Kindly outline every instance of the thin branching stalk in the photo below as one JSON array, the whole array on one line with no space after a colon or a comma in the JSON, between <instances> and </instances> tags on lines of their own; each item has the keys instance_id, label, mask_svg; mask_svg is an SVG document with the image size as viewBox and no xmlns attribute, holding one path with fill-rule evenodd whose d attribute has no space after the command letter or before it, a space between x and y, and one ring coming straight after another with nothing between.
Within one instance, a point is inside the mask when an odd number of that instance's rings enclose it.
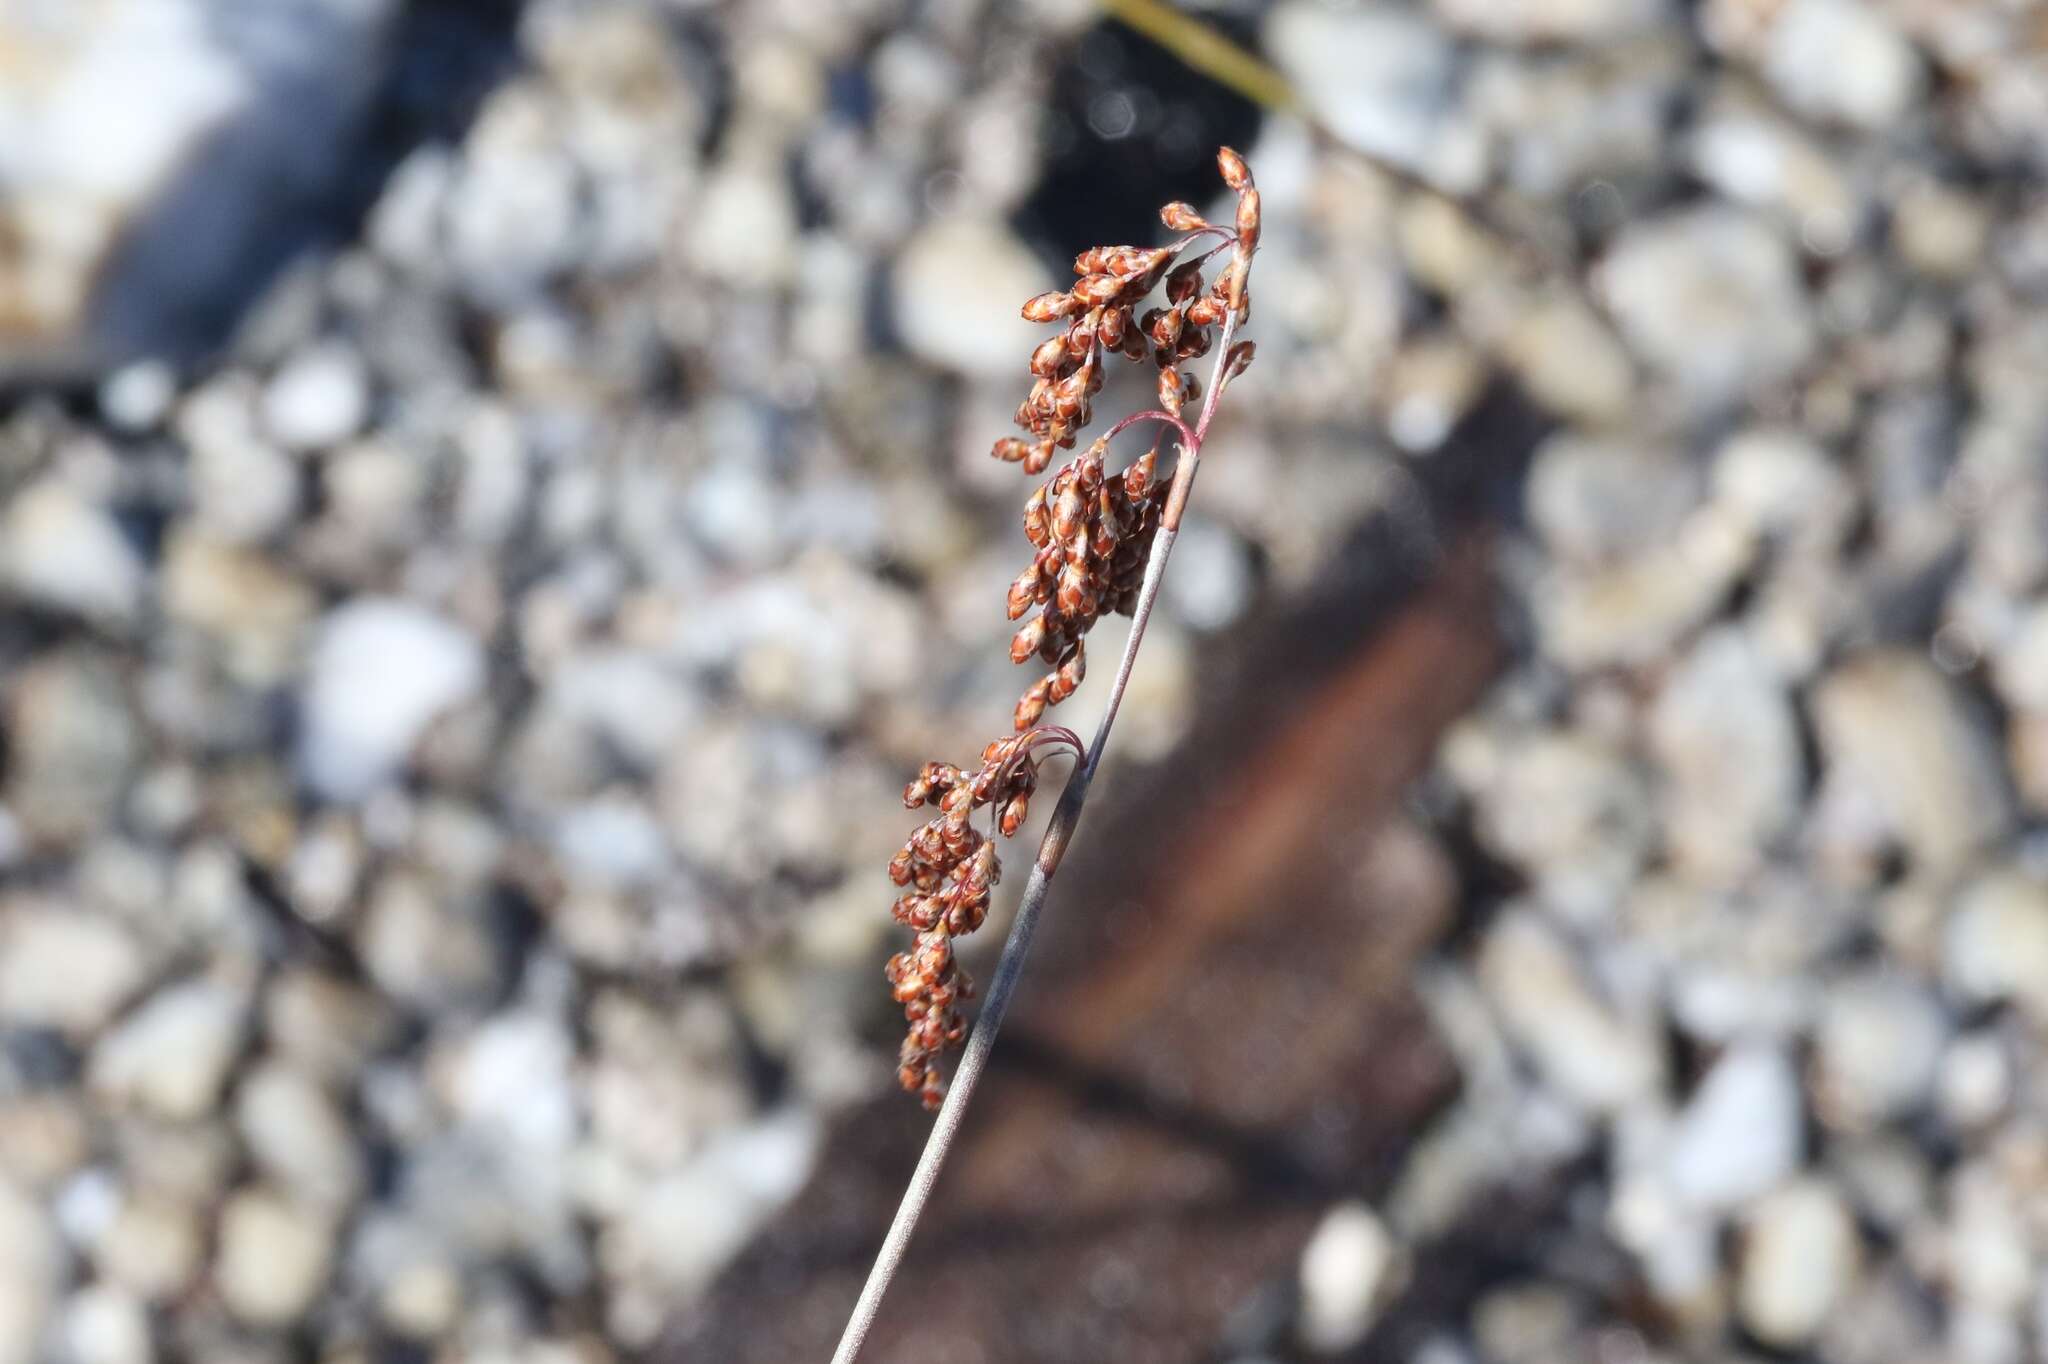
<instances>
[{"instance_id":1,"label":"thin branching stalk","mask_svg":"<svg viewBox=\"0 0 2048 1364\"><path fill-rule=\"evenodd\" d=\"M1086 796L1102 760L1157 596L1199 462L1200 450L1227 380L1238 313L1234 308L1224 318L1214 366L1199 419L1192 431L1173 414L1149 411L1126 419L1115 430L1148 418L1171 424L1182 438L1171 490L1147 562L1131 625L1093 742L1069 779L1044 834L987 993L917 1165L833 1357L833 1364L852 1364L857 1359L949 1153L994 1046L996 1037L1022 971L1052 881L1079 822Z\"/></svg>"}]
</instances>

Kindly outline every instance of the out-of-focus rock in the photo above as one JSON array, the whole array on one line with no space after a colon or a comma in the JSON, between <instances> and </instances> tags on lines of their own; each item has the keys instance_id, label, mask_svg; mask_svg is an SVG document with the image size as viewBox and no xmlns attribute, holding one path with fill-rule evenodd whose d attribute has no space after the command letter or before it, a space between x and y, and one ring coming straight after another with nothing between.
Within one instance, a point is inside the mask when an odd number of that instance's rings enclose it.
<instances>
[{"instance_id":1,"label":"out-of-focus rock","mask_svg":"<svg viewBox=\"0 0 2048 1364\"><path fill-rule=\"evenodd\" d=\"M93 1051L88 1075L92 1087L113 1100L171 1120L198 1120L213 1109L228 1077L229 1068L242 1039L248 1001L233 985L201 979L161 989L108 1033Z\"/></svg>"},{"instance_id":2,"label":"out-of-focus rock","mask_svg":"<svg viewBox=\"0 0 2048 1364\"><path fill-rule=\"evenodd\" d=\"M1690 403L1710 407L1737 401L1763 385L1787 382L1813 353L1816 335L1796 260L1783 238L1758 217L1723 207L1703 207L1630 227L1599 268L1597 281L1627 340L1647 362L1671 379Z\"/></svg>"},{"instance_id":3,"label":"out-of-focus rock","mask_svg":"<svg viewBox=\"0 0 2048 1364\"><path fill-rule=\"evenodd\" d=\"M0 907L0 1019L18 1025L59 1028L78 1036L97 1031L142 983L146 960L136 942L118 924L102 916L67 907L18 900Z\"/></svg>"},{"instance_id":4,"label":"out-of-focus rock","mask_svg":"<svg viewBox=\"0 0 2048 1364\"><path fill-rule=\"evenodd\" d=\"M1275 9L1265 21L1265 47L1310 107L1336 136L1358 149L1386 159L1454 191L1475 188L1485 169L1484 149L1475 128L1458 123L1458 75L1455 49L1445 34L1417 16L1395 10L1335 10L1294 0Z\"/></svg>"},{"instance_id":5,"label":"out-of-focus rock","mask_svg":"<svg viewBox=\"0 0 2048 1364\"><path fill-rule=\"evenodd\" d=\"M181 0L103 0L99 3L43 7L8 22L0 40L0 63L34 78L9 81L0 96L0 177L10 188L0 212L0 301L0 376L85 373L148 349L191 347L223 313L255 258L275 245L281 207L318 199L347 165L355 124L383 65L396 0L300 0L250 7Z\"/></svg>"},{"instance_id":6,"label":"out-of-focus rock","mask_svg":"<svg viewBox=\"0 0 2048 1364\"><path fill-rule=\"evenodd\" d=\"M1851 1210L1835 1188L1818 1179L1801 1179L1762 1199L1748 1216L1736 1299L1743 1323L1762 1343L1782 1349L1794 1349L1814 1337L1849 1290L1860 1264L1860 1241Z\"/></svg>"},{"instance_id":7,"label":"out-of-focus rock","mask_svg":"<svg viewBox=\"0 0 2048 1364\"><path fill-rule=\"evenodd\" d=\"M1028 355L1044 330L1023 320L1018 311L1023 301L1057 286L1053 277L1021 241L1002 223L965 215L935 219L907 241L893 268L894 321L910 351L931 365L985 379L1003 378L1015 373L1019 355Z\"/></svg>"},{"instance_id":8,"label":"out-of-focus rock","mask_svg":"<svg viewBox=\"0 0 2048 1364\"><path fill-rule=\"evenodd\" d=\"M1733 1209L1772 1188L1796 1169L1801 1155L1801 1093L1797 1075L1783 1050L1769 1045L1743 1044L1729 1051L1711 1069L1678 1117L1667 1158L1666 1176L1674 1193L1689 1206L1716 1211Z\"/></svg>"},{"instance_id":9,"label":"out-of-focus rock","mask_svg":"<svg viewBox=\"0 0 2048 1364\"><path fill-rule=\"evenodd\" d=\"M1711 879L1728 879L1755 865L1795 827L1805 776L1796 715L1783 685L1748 639L1729 629L1705 634L1670 675L1649 714L1650 742L1668 777L1666 818L1672 850L1681 864Z\"/></svg>"},{"instance_id":10,"label":"out-of-focus rock","mask_svg":"<svg viewBox=\"0 0 2048 1364\"><path fill-rule=\"evenodd\" d=\"M1532 914L1521 912L1502 918L1486 936L1477 965L1480 982L1513 1038L1526 1047L1547 1079L1570 1097L1594 1111L1612 1111L1647 1098L1663 1083L1663 1054L1647 1019L1618 1010L1595 993L1564 940Z\"/></svg>"},{"instance_id":11,"label":"out-of-focus rock","mask_svg":"<svg viewBox=\"0 0 2048 1364\"><path fill-rule=\"evenodd\" d=\"M46 480L13 496L0 523L0 586L34 605L105 624L124 625L131 622L139 606L146 577L141 559L108 512L57 480Z\"/></svg>"},{"instance_id":12,"label":"out-of-focus rock","mask_svg":"<svg viewBox=\"0 0 2048 1364\"><path fill-rule=\"evenodd\" d=\"M272 1191L252 1187L233 1194L221 1214L214 1282L226 1306L237 1318L254 1326L281 1326L303 1314L328 1278L333 1252L333 1228L320 1213Z\"/></svg>"},{"instance_id":13,"label":"out-of-focus rock","mask_svg":"<svg viewBox=\"0 0 2048 1364\"><path fill-rule=\"evenodd\" d=\"M1830 673L1813 694L1813 712L1827 782L1905 846L1921 871L1947 871L2005 832L2011 819L2010 798L1996 750L1951 683L1923 658L1899 650L1860 656Z\"/></svg>"},{"instance_id":14,"label":"out-of-focus rock","mask_svg":"<svg viewBox=\"0 0 2048 1364\"><path fill-rule=\"evenodd\" d=\"M1311 1350L1328 1353L1350 1349L1364 1338L1387 1296L1397 1290L1405 1273L1405 1255L1380 1219L1365 1204L1355 1202L1340 1205L1324 1215L1302 1253L1299 1275L1302 1304L1301 1339Z\"/></svg>"},{"instance_id":15,"label":"out-of-focus rock","mask_svg":"<svg viewBox=\"0 0 2048 1364\"><path fill-rule=\"evenodd\" d=\"M360 598L336 610L323 621L307 667L308 676L303 694L304 724L298 755L299 770L309 786L332 799L360 800L399 772L430 721L480 689L484 680L484 653L475 638L454 623L403 600Z\"/></svg>"}]
</instances>

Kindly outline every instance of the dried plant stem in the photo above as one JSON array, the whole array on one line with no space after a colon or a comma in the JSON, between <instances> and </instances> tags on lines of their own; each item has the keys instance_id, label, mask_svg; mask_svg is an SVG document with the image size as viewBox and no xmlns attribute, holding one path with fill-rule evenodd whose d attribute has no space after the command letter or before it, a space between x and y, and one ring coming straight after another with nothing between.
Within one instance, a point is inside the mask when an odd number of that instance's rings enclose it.
<instances>
[{"instance_id":1,"label":"dried plant stem","mask_svg":"<svg viewBox=\"0 0 2048 1364\"><path fill-rule=\"evenodd\" d=\"M917 1165L833 1357L833 1364L852 1364L857 1359L936 1182L994 1046L995 1039L1022 971L1052 880L1079 821L1086 796L1105 751L1155 602L1199 462L1200 448L1224 386L1237 317L1234 310L1226 315L1200 420L1193 430L1167 413L1141 414L1120 426L1150 415L1171 423L1183 437L1167 505L1151 547L1130 628L1093 743L1069 779L1043 837L995 971Z\"/></svg>"}]
</instances>

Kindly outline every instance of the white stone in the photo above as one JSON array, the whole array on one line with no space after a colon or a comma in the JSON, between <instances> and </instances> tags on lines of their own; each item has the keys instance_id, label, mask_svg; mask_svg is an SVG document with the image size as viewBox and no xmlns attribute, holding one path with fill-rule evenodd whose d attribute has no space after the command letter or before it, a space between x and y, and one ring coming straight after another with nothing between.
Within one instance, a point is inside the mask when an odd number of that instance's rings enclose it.
<instances>
[{"instance_id":1,"label":"white stone","mask_svg":"<svg viewBox=\"0 0 2048 1364\"><path fill-rule=\"evenodd\" d=\"M1575 922L1595 922L1610 916L1638 872L1649 845L1651 807L1643 779L1623 754L1581 732L1545 731L1505 748L1498 773L1478 794L1478 831L1489 850L1528 873L1544 906Z\"/></svg>"},{"instance_id":2,"label":"white stone","mask_svg":"<svg viewBox=\"0 0 2048 1364\"><path fill-rule=\"evenodd\" d=\"M1969 1130L1995 1121L2008 1107L2014 1087L2014 1067L2005 1045L1994 1032L1981 1032L1956 1039L1941 1062L1938 1083L1940 1112L1952 1128Z\"/></svg>"},{"instance_id":3,"label":"white stone","mask_svg":"<svg viewBox=\"0 0 2048 1364\"><path fill-rule=\"evenodd\" d=\"M576 167L559 143L559 110L530 83L512 81L495 91L476 119L442 205L447 250L469 293L488 306L505 310L524 302L576 259L581 223ZM429 201L438 164L429 159L403 187ZM391 222L394 212L381 224L388 250L397 238L402 252L405 229Z\"/></svg>"},{"instance_id":4,"label":"white stone","mask_svg":"<svg viewBox=\"0 0 2048 1364\"><path fill-rule=\"evenodd\" d=\"M370 401L369 374L362 358L354 349L336 341L314 346L288 360L271 379L262 397L262 414L266 430L275 441L290 449L307 450L334 445L358 433L367 417Z\"/></svg>"},{"instance_id":5,"label":"white stone","mask_svg":"<svg viewBox=\"0 0 2048 1364\"><path fill-rule=\"evenodd\" d=\"M1763 534L1809 544L1830 544L1847 529L1855 509L1855 492L1847 475L1805 435L1788 429L1759 427L1746 430L1730 438L1716 453L1712 473L1713 496L1752 523Z\"/></svg>"},{"instance_id":6,"label":"white stone","mask_svg":"<svg viewBox=\"0 0 2048 1364\"><path fill-rule=\"evenodd\" d=\"M1899 120L1919 100L1924 82L1922 63L1885 8L1854 0L1789 0L1777 14L1768 32L1762 67L1785 103L1804 114L1868 129L1882 128Z\"/></svg>"},{"instance_id":7,"label":"white stone","mask_svg":"<svg viewBox=\"0 0 2048 1364\"><path fill-rule=\"evenodd\" d=\"M1273 10L1263 26L1264 48L1308 106L1340 140L1360 150L1384 158L1454 190L1473 188L1485 169L1483 149L1454 121L1458 106L1457 52L1450 36L1420 16L1389 8L1336 9L1294 0Z\"/></svg>"},{"instance_id":8,"label":"white stone","mask_svg":"<svg viewBox=\"0 0 2048 1364\"><path fill-rule=\"evenodd\" d=\"M115 1100L173 1120L199 1119L215 1108L242 1035L248 1003L241 992L222 983L201 979L160 989L100 1041L91 1056L88 1073L92 1087Z\"/></svg>"},{"instance_id":9,"label":"white stone","mask_svg":"<svg viewBox=\"0 0 2048 1364\"><path fill-rule=\"evenodd\" d=\"M310 660L303 694L304 724L297 757L302 778L324 797L345 801L360 801L399 773L423 732L436 717L480 691L485 681L484 651L474 636L455 624L403 599L359 597L336 609L322 623Z\"/></svg>"},{"instance_id":10,"label":"white stone","mask_svg":"<svg viewBox=\"0 0 2048 1364\"><path fill-rule=\"evenodd\" d=\"M814 1115L787 1108L718 1135L688 1165L645 1186L611 1230L607 1269L617 1278L641 1279L669 1294L682 1295L701 1290L775 1212L801 1189L816 1159L822 1134Z\"/></svg>"},{"instance_id":11,"label":"white stone","mask_svg":"<svg viewBox=\"0 0 2048 1364\"><path fill-rule=\"evenodd\" d=\"M1487 935L1478 958L1479 979L1512 1041L1529 1053L1545 1077L1576 1102L1597 1112L1610 1112L1644 1100L1661 1090L1664 1064L1660 1041L1650 1021L1620 1012L1599 998L1589 987L1564 940L1534 915L1524 911L1504 914Z\"/></svg>"},{"instance_id":12,"label":"white stone","mask_svg":"<svg viewBox=\"0 0 2048 1364\"><path fill-rule=\"evenodd\" d=\"M119 1289L95 1285L77 1293L67 1303L60 1331L70 1364L149 1364L155 1355L145 1305Z\"/></svg>"},{"instance_id":13,"label":"white stone","mask_svg":"<svg viewBox=\"0 0 2048 1364\"><path fill-rule=\"evenodd\" d=\"M1700 1209L1723 1210L1738 1206L1773 1187L1796 1169L1801 1155L1801 1097L1798 1077L1789 1058L1776 1046L1752 1043L1735 1045L1716 1063L1684 1107L1674 1128L1666 1160L1665 1175L1675 1194L1686 1204Z\"/></svg>"},{"instance_id":14,"label":"white stone","mask_svg":"<svg viewBox=\"0 0 2048 1364\"><path fill-rule=\"evenodd\" d=\"M107 1279L146 1301L159 1304L175 1300L187 1291L201 1264L204 1232L199 1216L188 1206L151 1193L132 1193L123 1199L114 1219L94 1249L95 1262Z\"/></svg>"},{"instance_id":15,"label":"white stone","mask_svg":"<svg viewBox=\"0 0 2048 1364\"><path fill-rule=\"evenodd\" d=\"M146 572L132 545L106 510L55 479L45 479L13 495L0 522L0 586L24 599L53 610L103 622L125 623L136 615Z\"/></svg>"},{"instance_id":16,"label":"white stone","mask_svg":"<svg viewBox=\"0 0 2048 1364\"><path fill-rule=\"evenodd\" d=\"M1949 1032L1948 1018L1929 993L1896 971L1872 971L1834 982L1825 992L1817 1043L1817 1084L1822 1112L1840 1126L1860 1129L1905 1113L1922 1103L1932 1090Z\"/></svg>"},{"instance_id":17,"label":"white stone","mask_svg":"<svg viewBox=\"0 0 2048 1364\"><path fill-rule=\"evenodd\" d=\"M232 1195L221 1214L214 1280L223 1302L234 1316L254 1326L278 1327L292 1323L306 1312L327 1280L331 1263L333 1228L321 1214L271 1191L249 1187Z\"/></svg>"},{"instance_id":18,"label":"white stone","mask_svg":"<svg viewBox=\"0 0 2048 1364\"><path fill-rule=\"evenodd\" d=\"M1959 895L1942 933L1943 975L1946 985L1966 1003L1977 1004L2014 1000L2038 1020L2048 1020L2048 883L2009 867L1980 876Z\"/></svg>"},{"instance_id":19,"label":"white stone","mask_svg":"<svg viewBox=\"0 0 2048 1364\"><path fill-rule=\"evenodd\" d=\"M1163 594L1174 613L1196 631L1211 632L1227 626L1245 610L1252 593L1252 571L1249 553L1243 541L1228 529L1192 513L1184 521L1180 535L1175 542L1172 573L1163 581Z\"/></svg>"},{"instance_id":20,"label":"white stone","mask_svg":"<svg viewBox=\"0 0 2048 1364\"><path fill-rule=\"evenodd\" d=\"M1792 1350L1809 1342L1852 1288L1860 1260L1860 1244L1852 1213L1838 1191L1823 1181L1805 1178L1779 1190L1762 1201L1749 1215L1737 1291L1737 1306L1745 1326L1764 1344Z\"/></svg>"},{"instance_id":21,"label":"white stone","mask_svg":"<svg viewBox=\"0 0 2048 1364\"><path fill-rule=\"evenodd\" d=\"M38 1364L44 1357L39 1341L58 1281L62 1255L55 1233L43 1208L0 1171L0 1364Z\"/></svg>"},{"instance_id":22,"label":"white stone","mask_svg":"<svg viewBox=\"0 0 2048 1364\"><path fill-rule=\"evenodd\" d=\"M2048 604L2035 604L2023 614L2011 636L1999 644L1994 651L1992 675L2001 697L2014 708L2031 712L2048 713Z\"/></svg>"},{"instance_id":23,"label":"white stone","mask_svg":"<svg viewBox=\"0 0 2048 1364\"><path fill-rule=\"evenodd\" d=\"M646 806L619 792L577 805L564 813L555 827L553 843L565 874L577 885L602 889L619 889L657 885L665 879L671 867L670 849L660 824Z\"/></svg>"},{"instance_id":24,"label":"white stone","mask_svg":"<svg viewBox=\"0 0 2048 1364\"><path fill-rule=\"evenodd\" d=\"M1431 9L1449 25L1489 41L1529 44L1559 43L1576 45L1623 38L1654 27L1669 16L1668 0L1520 0L1505 5L1492 0L1432 0Z\"/></svg>"},{"instance_id":25,"label":"white stone","mask_svg":"<svg viewBox=\"0 0 2048 1364\"><path fill-rule=\"evenodd\" d=\"M111 919L78 908L18 902L0 911L0 1018L17 1025L58 1028L81 1036L97 1031L142 983L146 967L142 954L132 937Z\"/></svg>"},{"instance_id":26,"label":"white stone","mask_svg":"<svg viewBox=\"0 0 2048 1364\"><path fill-rule=\"evenodd\" d=\"M143 360L124 366L111 374L100 385L98 399L102 415L115 428L132 433L145 431L158 425L169 412L177 393L177 376L168 363L160 360Z\"/></svg>"},{"instance_id":27,"label":"white stone","mask_svg":"<svg viewBox=\"0 0 2048 1364\"><path fill-rule=\"evenodd\" d=\"M756 165L751 158L740 158L720 167L706 180L692 218L690 241L693 265L710 277L757 289L778 286L793 277L797 264L797 220L785 172L771 160Z\"/></svg>"},{"instance_id":28,"label":"white stone","mask_svg":"<svg viewBox=\"0 0 2048 1364\"><path fill-rule=\"evenodd\" d=\"M559 1022L531 1011L497 1015L467 1038L457 1054L449 1080L449 1101L461 1120L496 1139L531 1148L557 1150L565 1148L575 1133L577 1118L569 1071L574 1059L574 1043Z\"/></svg>"},{"instance_id":29,"label":"white stone","mask_svg":"<svg viewBox=\"0 0 2048 1364\"><path fill-rule=\"evenodd\" d=\"M1589 437L1567 429L1545 440L1532 458L1525 496L1529 518L1551 553L1592 564L1625 560L1670 539L1699 501L1701 480L1691 465L1667 449L1614 437Z\"/></svg>"},{"instance_id":30,"label":"white stone","mask_svg":"<svg viewBox=\"0 0 2048 1364\"><path fill-rule=\"evenodd\" d=\"M247 543L262 540L285 527L296 511L300 500L300 470L257 431L253 392L239 375L211 382L188 397L180 407L173 426L190 451L189 478L198 526L226 541Z\"/></svg>"},{"instance_id":31,"label":"white stone","mask_svg":"<svg viewBox=\"0 0 2048 1364\"><path fill-rule=\"evenodd\" d=\"M1338 1205L1325 1214L1302 1252L1299 1271L1301 1319L1299 1329L1303 1343L1316 1352L1333 1353L1351 1349L1364 1339L1386 1297L1403 1271L1404 1256L1380 1218L1362 1201Z\"/></svg>"},{"instance_id":32,"label":"white stone","mask_svg":"<svg viewBox=\"0 0 2048 1364\"><path fill-rule=\"evenodd\" d=\"M1834 668L1814 690L1813 713L1829 781L1868 803L1871 814L1906 845L1918 871L1937 872L1954 868L1976 850L2002 836L2011 819L2011 804L1998 754L1952 683L1919 654L1900 650L1865 655Z\"/></svg>"},{"instance_id":33,"label":"white stone","mask_svg":"<svg viewBox=\"0 0 2048 1364\"><path fill-rule=\"evenodd\" d=\"M1040 340L1043 329L1023 320L1019 310L1026 300L1057 286L1042 262L1000 221L973 215L945 215L926 224L909 240L895 262L892 290L894 319L908 349L931 365L988 379L1007 377Z\"/></svg>"},{"instance_id":34,"label":"white stone","mask_svg":"<svg viewBox=\"0 0 2048 1364\"><path fill-rule=\"evenodd\" d=\"M1705 634L1668 677L1649 714L1649 738L1666 776L1666 832L1676 861L1710 879L1729 879L1754 866L1793 829L1804 792L1805 768L1795 714L1787 689L1744 635L1730 627Z\"/></svg>"},{"instance_id":35,"label":"white stone","mask_svg":"<svg viewBox=\"0 0 2048 1364\"><path fill-rule=\"evenodd\" d=\"M2026 1302L2037 1274L2026 1210L2011 1185L1983 1161L1962 1165L1949 1182L1948 1273L1956 1296L1969 1306L2000 1315L2016 1312Z\"/></svg>"},{"instance_id":36,"label":"white stone","mask_svg":"<svg viewBox=\"0 0 2048 1364\"><path fill-rule=\"evenodd\" d=\"M1696 405L1712 407L1737 401L1754 389L1791 380L1813 352L1816 335L1797 261L1787 243L1765 220L1723 205L1688 210L1633 226L1621 235L1595 277L1627 341L1647 362L1669 375Z\"/></svg>"},{"instance_id":37,"label":"white stone","mask_svg":"<svg viewBox=\"0 0 2048 1364\"><path fill-rule=\"evenodd\" d=\"M304 1072L272 1061L251 1070L242 1080L237 1093L235 1114L238 1131L257 1166L304 1202L344 1210L360 1192L365 1176L355 1133L333 1096Z\"/></svg>"}]
</instances>

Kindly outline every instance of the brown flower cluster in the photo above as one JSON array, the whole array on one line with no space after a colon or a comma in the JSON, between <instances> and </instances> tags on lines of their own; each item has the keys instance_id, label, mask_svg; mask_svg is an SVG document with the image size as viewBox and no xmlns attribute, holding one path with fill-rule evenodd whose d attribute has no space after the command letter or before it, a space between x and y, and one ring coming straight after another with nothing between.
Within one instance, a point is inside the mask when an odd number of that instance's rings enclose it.
<instances>
[{"instance_id":1,"label":"brown flower cluster","mask_svg":"<svg viewBox=\"0 0 2048 1364\"><path fill-rule=\"evenodd\" d=\"M1082 253L1073 264L1079 280L1072 290L1035 296L1022 310L1029 321L1066 321L1065 329L1038 347L1029 364L1035 381L1015 420L1039 439L1001 438L992 451L998 459L1021 462L1027 475L1044 471L1057 448L1071 448L1092 416L1091 397L1101 386L1105 351L1158 367L1157 393L1163 414L1176 418L1200 397L1200 385L1184 364L1208 353L1227 312L1249 313L1243 278L1260 229L1259 195L1242 159L1226 147L1218 158L1225 180L1239 194L1234 229L1212 225L1186 203L1169 203L1160 214L1167 228L1187 234L1165 248L1099 247ZM1041 613L1017 631L1010 646L1013 663L1037 657L1054 669L1029 687L1015 708L1014 727L1022 732L1076 689L1086 669L1082 639L1103 613L1131 613L1169 486L1155 475L1160 443L1172 428L1164 425L1151 450L1119 477L1104 475L1107 436L1061 468L1025 505L1024 529L1038 553L1008 592L1009 617L1014 621L1037 605ZM1233 345L1223 377L1235 376L1252 358L1251 342ZM1203 270L1214 255L1231 250L1231 264L1209 283ZM1133 314L1163 279L1167 306ZM1201 254L1176 264L1183 252L1213 236L1222 241Z\"/></svg>"},{"instance_id":2,"label":"brown flower cluster","mask_svg":"<svg viewBox=\"0 0 2048 1364\"><path fill-rule=\"evenodd\" d=\"M894 918L918 934L910 951L892 956L885 970L897 1001L903 1004L910 1027L899 1056L899 1079L905 1088L920 1093L928 1107L937 1107L944 1086L936 1062L943 1050L960 1042L965 1026L955 1005L972 994L972 984L956 963L951 939L978 929L985 918L992 889L1001 876L993 834L1011 835L1023 824L1037 782L1039 755L1034 750L1048 743L1068 745L1078 754L1081 740L1069 730L1049 726L988 744L979 769L969 774L946 763L929 762L903 792L905 807L937 806L938 813L913 835L890 863L889 873L895 884L912 888L893 905ZM993 807L992 833L984 835L970 823L974 811Z\"/></svg>"},{"instance_id":3,"label":"brown flower cluster","mask_svg":"<svg viewBox=\"0 0 2048 1364\"><path fill-rule=\"evenodd\" d=\"M1021 827L1046 745L1069 747L1082 758L1082 742L1069 730L1038 724L1044 710L1073 694L1085 671L1084 637L1104 613L1132 614L1171 488L1157 471L1163 439L1177 432L1184 459L1199 443L1215 393L1192 430L1182 414L1203 395L1186 363L1211 351L1217 328L1248 316L1247 272L1260 232L1259 194L1241 157L1226 147L1217 157L1223 178L1238 197L1232 225L1210 224L1187 203L1168 203L1160 217L1181 238L1163 247L1106 246L1080 253L1073 289L1035 296L1022 307L1028 321L1064 324L1030 356L1031 388L1015 419L1031 436L998 439L993 455L1041 475L1091 421L1108 353L1157 366L1160 410L1128 418L1056 470L1025 504L1024 529L1036 553L1007 595L1010 620L1038 609L1011 640L1013 663L1037 658L1052 669L1028 688L1014 710L1014 736L989 743L975 772L930 762L904 791L905 806L939 809L889 864L892 880L911 890L896 901L894 915L917 934L911 950L891 957L885 973L910 1025L899 1059L899 1081L934 1108L945 1092L938 1059L965 1036L958 1004L972 993L951 941L983 923L1000 870L993 839ZM1118 473L1106 468L1109 441L1125 426L1150 418L1161 432L1149 451ZM1211 382L1225 384L1253 357L1250 342L1238 342L1224 355ZM993 810L989 834L974 829L970 817L984 806ZM1213 280L1204 276L1210 261L1227 250L1231 261ZM1163 282L1166 306L1140 309Z\"/></svg>"}]
</instances>

